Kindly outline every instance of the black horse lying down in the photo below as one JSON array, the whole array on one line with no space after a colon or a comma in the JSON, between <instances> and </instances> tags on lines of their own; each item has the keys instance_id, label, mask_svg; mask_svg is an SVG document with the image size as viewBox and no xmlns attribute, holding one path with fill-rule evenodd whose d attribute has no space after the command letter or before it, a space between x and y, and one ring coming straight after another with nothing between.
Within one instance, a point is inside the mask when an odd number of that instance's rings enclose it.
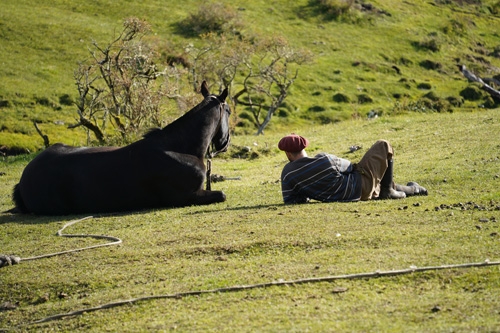
<instances>
[{"instance_id":1,"label":"black horse lying down","mask_svg":"<svg viewBox=\"0 0 500 333\"><path fill-rule=\"evenodd\" d=\"M16 206L11 212L57 215L84 213L95 213L137 210L147 208L210 204L225 201L225 194L220 191L207 191L202 189L206 176L204 157L211 142L216 153L226 151L230 140L228 120L231 111L225 100L228 93L226 89L218 96L210 94L204 81L200 88L205 100L175 121L164 128L155 130L145 135L143 139L124 147L77 148L59 144L55 144L41 153L27 165L18 184L14 187L13 198Z\"/></svg>"}]
</instances>

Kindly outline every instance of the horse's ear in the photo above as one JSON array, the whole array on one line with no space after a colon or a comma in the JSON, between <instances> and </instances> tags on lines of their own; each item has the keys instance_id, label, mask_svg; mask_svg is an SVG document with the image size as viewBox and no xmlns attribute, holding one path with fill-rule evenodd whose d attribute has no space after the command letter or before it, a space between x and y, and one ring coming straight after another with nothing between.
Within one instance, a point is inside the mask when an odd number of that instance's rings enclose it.
<instances>
[{"instance_id":1,"label":"horse's ear","mask_svg":"<svg viewBox=\"0 0 500 333\"><path fill-rule=\"evenodd\" d=\"M228 88L226 87L223 91L218 98L221 102L224 102L228 95Z\"/></svg>"},{"instance_id":2,"label":"horse's ear","mask_svg":"<svg viewBox=\"0 0 500 333\"><path fill-rule=\"evenodd\" d=\"M206 97L210 95L206 81L203 81L201 85L201 92L204 97Z\"/></svg>"}]
</instances>

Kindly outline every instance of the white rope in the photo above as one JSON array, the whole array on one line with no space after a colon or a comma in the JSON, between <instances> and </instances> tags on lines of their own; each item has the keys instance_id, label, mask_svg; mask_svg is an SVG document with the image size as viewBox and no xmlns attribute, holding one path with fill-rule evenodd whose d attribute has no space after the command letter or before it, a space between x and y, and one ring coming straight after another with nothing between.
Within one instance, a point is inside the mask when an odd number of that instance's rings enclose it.
<instances>
[{"instance_id":1,"label":"white rope","mask_svg":"<svg viewBox=\"0 0 500 333\"><path fill-rule=\"evenodd\" d=\"M101 235L85 234L63 234L62 231L66 228L77 223L93 218L93 216L88 216L83 218L71 221L65 224L61 229L57 231L56 235L62 237L88 237L98 239L107 239L113 241L109 243L95 245L82 248L75 249L64 251L48 254L25 258L21 258L16 256L10 255L0 255L0 267L17 264L22 261L27 261L41 259L69 253L77 252L85 250L120 244L123 241L117 237Z\"/></svg>"},{"instance_id":2,"label":"white rope","mask_svg":"<svg viewBox=\"0 0 500 333\"><path fill-rule=\"evenodd\" d=\"M25 326L43 323L67 317L80 315L86 313L111 308L143 301L158 299L177 299L188 296L216 293L234 292L252 289L265 288L273 286L294 285L307 283L328 282L345 279L374 278L407 274L435 270L476 267L480 267L500 265L500 261L491 261L487 259L483 262L420 267L412 266L408 269L404 269L388 271L378 271L367 273L362 273L300 279L287 281L283 280L247 285L239 285L207 290L189 291L170 294L152 296L148 296L113 302L95 307L54 315L28 323L19 325L17 327ZM17 262L22 261L34 260L69 253L90 249L120 244L122 240L116 237L99 235L85 234L63 234L62 232L65 228L82 221L92 218L92 215L84 218L68 222L57 232L57 236L66 237L89 237L99 239L109 239L113 242L76 249L49 254L26 258L21 258L15 257ZM6 256L0 256L1 259ZM0 261L0 268L2 266Z\"/></svg>"},{"instance_id":3,"label":"white rope","mask_svg":"<svg viewBox=\"0 0 500 333\"><path fill-rule=\"evenodd\" d=\"M86 313L111 308L143 301L158 299L177 299L188 296L216 293L235 292L245 290L261 288L265 288L273 286L294 285L307 283L328 282L344 279L375 278L387 276L393 276L426 271L447 269L491 266L500 265L500 261L489 261L488 259L483 262L456 264L437 266L417 267L413 266L408 269L395 270L389 271L377 271L369 273L361 273L344 275L308 278L286 281L282 280L264 283L248 285L239 285L208 290L190 291L161 295L140 297L121 301L114 302L94 307L50 316L21 326L38 324L60 319L67 317L80 315Z\"/></svg>"}]
</instances>

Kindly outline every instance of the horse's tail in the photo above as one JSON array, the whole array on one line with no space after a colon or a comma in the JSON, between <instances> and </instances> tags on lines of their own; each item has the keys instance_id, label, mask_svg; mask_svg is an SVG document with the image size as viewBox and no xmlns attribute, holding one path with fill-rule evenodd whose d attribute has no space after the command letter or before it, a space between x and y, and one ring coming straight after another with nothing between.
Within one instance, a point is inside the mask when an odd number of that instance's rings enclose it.
<instances>
[{"instance_id":1,"label":"horse's tail","mask_svg":"<svg viewBox=\"0 0 500 333\"><path fill-rule=\"evenodd\" d=\"M5 213L10 213L14 214L21 213L27 213L28 211L24 203L24 201L21 195L20 189L20 185L19 183L14 186L12 197L13 201L14 201L15 207L11 209L4 212Z\"/></svg>"}]
</instances>

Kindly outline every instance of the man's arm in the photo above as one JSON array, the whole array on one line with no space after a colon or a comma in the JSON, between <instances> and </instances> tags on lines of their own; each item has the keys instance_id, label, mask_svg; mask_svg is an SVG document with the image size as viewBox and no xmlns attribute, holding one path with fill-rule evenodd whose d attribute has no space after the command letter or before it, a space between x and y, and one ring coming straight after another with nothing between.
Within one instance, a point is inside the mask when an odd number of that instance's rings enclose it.
<instances>
[{"instance_id":1,"label":"man's arm","mask_svg":"<svg viewBox=\"0 0 500 333\"><path fill-rule=\"evenodd\" d=\"M306 196L300 194L298 189L295 185L295 182L292 177L285 177L287 172L286 173L285 168L282 173L281 180L281 185L283 200L285 204L292 204L307 203L310 199Z\"/></svg>"},{"instance_id":2,"label":"man's arm","mask_svg":"<svg viewBox=\"0 0 500 333\"><path fill-rule=\"evenodd\" d=\"M352 163L349 160L341 158L338 158L340 163L339 170L342 173L349 173L353 172L354 167Z\"/></svg>"}]
</instances>

